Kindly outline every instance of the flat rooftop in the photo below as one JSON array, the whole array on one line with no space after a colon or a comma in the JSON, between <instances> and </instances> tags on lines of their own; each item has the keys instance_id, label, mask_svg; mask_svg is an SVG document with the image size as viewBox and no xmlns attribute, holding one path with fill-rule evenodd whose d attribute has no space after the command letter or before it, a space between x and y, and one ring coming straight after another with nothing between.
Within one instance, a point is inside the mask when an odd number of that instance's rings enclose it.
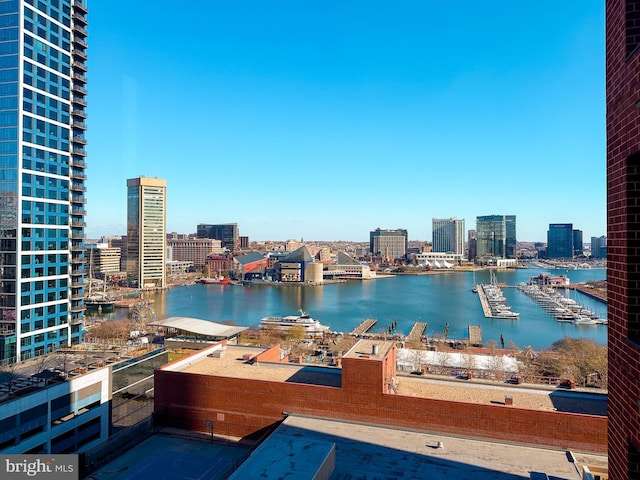
<instances>
[{"instance_id":1,"label":"flat rooftop","mask_svg":"<svg viewBox=\"0 0 640 480\"><path fill-rule=\"evenodd\" d=\"M607 466L607 456L595 455L477 440L389 428L300 416L289 416L265 442L272 442L283 445L291 445L304 440L301 445L308 445L313 441L322 446L327 442L335 443L336 467L330 479L357 478L361 480L408 478L443 479L503 480L528 479L532 472L542 472L555 479L581 479L574 463L603 466ZM285 478L286 471L279 471L280 477L274 471L263 478ZM294 457L304 462L305 452L296 452Z\"/></svg>"},{"instance_id":2,"label":"flat rooftop","mask_svg":"<svg viewBox=\"0 0 640 480\"><path fill-rule=\"evenodd\" d=\"M536 388L525 385L516 385L470 381L459 381L410 375L397 375L397 393L401 395L482 404L504 404L506 397L511 397L513 405L507 408L523 408L536 410L559 411L597 415L607 415L607 395L587 394L557 389L553 390ZM248 359L265 351L265 349L227 345L223 355L219 358L206 357L195 361L179 370L185 372L248 379L308 384L337 387L341 386L341 369L334 367L323 367L310 364L249 363ZM360 342L347 353L357 358L365 352L371 352L373 344L379 345L378 354L373 359L382 358L394 342L383 342L372 340L365 340Z\"/></svg>"},{"instance_id":3,"label":"flat rooftop","mask_svg":"<svg viewBox=\"0 0 640 480\"><path fill-rule=\"evenodd\" d=\"M396 343L392 341L385 341L369 339L361 339L345 354L343 358L364 358L374 360L382 361L394 345Z\"/></svg>"},{"instance_id":4,"label":"flat rooftop","mask_svg":"<svg viewBox=\"0 0 640 480\"><path fill-rule=\"evenodd\" d=\"M260 478L265 479L304 478L305 471L318 466L318 458L326 454L328 447L335 447L335 468L329 479L389 480L393 479L466 480L528 480L534 472L543 473L556 480L580 480L579 467L583 465L606 467L609 461L606 456L516 445L399 429L309 417L291 415L259 446L245 463L240 465L249 456L249 449L237 444L212 442L201 436L200 440L173 434L156 434L94 473L90 478L113 480L149 478L185 478L207 480L227 479L236 470L236 478Z\"/></svg>"}]
</instances>

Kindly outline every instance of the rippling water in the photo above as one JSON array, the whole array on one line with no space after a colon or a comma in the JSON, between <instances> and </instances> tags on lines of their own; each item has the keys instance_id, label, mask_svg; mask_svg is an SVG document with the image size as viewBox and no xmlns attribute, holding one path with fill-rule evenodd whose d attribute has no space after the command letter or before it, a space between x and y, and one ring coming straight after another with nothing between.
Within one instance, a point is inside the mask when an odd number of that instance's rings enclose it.
<instances>
[{"instance_id":1,"label":"rippling water","mask_svg":"<svg viewBox=\"0 0 640 480\"><path fill-rule=\"evenodd\" d=\"M303 309L335 331L350 331L365 318L375 318L379 321L373 331L385 329L395 320L398 331L407 334L415 321L427 322L427 335L442 335L446 323L450 324L448 338L468 338L468 325L479 325L482 329L483 341L494 340L500 344L501 333L506 345L511 341L522 348L528 345L540 349L565 336L592 338L605 345L607 327L603 325L578 326L557 321L516 288L503 288L504 294L512 310L520 313L520 320L494 319L485 318L477 294L470 292L475 279L471 271L426 275L403 275L363 282L356 281L319 287L294 287L197 285L177 287L154 296L154 309L158 319L174 316L184 316L216 321L232 320L239 325L257 325L263 316L295 314L299 309ZM498 281L513 287L542 271L535 269L495 271ZM605 279L605 269L552 271L551 274L567 274L573 283ZM587 308L594 310L601 318L606 318L606 305L577 292L566 293ZM489 282L489 271L480 271L475 274L476 283Z\"/></svg>"}]
</instances>

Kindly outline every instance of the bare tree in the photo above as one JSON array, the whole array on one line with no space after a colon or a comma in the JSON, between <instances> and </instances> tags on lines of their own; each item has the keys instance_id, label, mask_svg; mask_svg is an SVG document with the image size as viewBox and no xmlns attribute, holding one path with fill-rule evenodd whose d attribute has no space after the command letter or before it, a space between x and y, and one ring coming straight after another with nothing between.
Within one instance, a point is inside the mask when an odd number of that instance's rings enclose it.
<instances>
[{"instance_id":1,"label":"bare tree","mask_svg":"<svg viewBox=\"0 0 640 480\"><path fill-rule=\"evenodd\" d=\"M19 364L14 362L15 363L9 363L3 366L0 371L1 373L1 377L4 377L8 388L8 394L12 393L15 386L15 383L19 376L17 372L17 368Z\"/></svg>"},{"instance_id":2,"label":"bare tree","mask_svg":"<svg viewBox=\"0 0 640 480\"><path fill-rule=\"evenodd\" d=\"M450 358L450 354L448 352L444 351L438 351L435 356L435 360L438 365L441 369L444 369L447 365L448 362Z\"/></svg>"},{"instance_id":3,"label":"bare tree","mask_svg":"<svg viewBox=\"0 0 640 480\"><path fill-rule=\"evenodd\" d=\"M495 378L499 378L504 376L504 363L502 355L492 355L489 357L488 364L489 370L492 372Z\"/></svg>"},{"instance_id":4,"label":"bare tree","mask_svg":"<svg viewBox=\"0 0 640 480\"><path fill-rule=\"evenodd\" d=\"M462 364L464 368L468 370L472 370L476 368L476 360L475 355L474 355L470 353L466 352L461 355L462 360Z\"/></svg>"}]
</instances>

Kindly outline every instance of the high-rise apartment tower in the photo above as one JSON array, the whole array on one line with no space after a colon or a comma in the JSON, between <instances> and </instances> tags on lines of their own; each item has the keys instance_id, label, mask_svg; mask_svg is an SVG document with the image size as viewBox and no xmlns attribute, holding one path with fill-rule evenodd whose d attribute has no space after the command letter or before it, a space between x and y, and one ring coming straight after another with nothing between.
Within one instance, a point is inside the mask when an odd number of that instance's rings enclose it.
<instances>
[{"instance_id":1,"label":"high-rise apartment tower","mask_svg":"<svg viewBox=\"0 0 640 480\"><path fill-rule=\"evenodd\" d=\"M80 342L85 308L83 302L86 270L84 248L85 191L86 67L87 8L84 0L0 0L0 362L20 361Z\"/></svg>"},{"instance_id":2,"label":"high-rise apartment tower","mask_svg":"<svg viewBox=\"0 0 640 480\"><path fill-rule=\"evenodd\" d=\"M139 177L127 180L127 269L130 284L143 288L164 288L166 284L166 181L162 179L145 177Z\"/></svg>"}]
</instances>

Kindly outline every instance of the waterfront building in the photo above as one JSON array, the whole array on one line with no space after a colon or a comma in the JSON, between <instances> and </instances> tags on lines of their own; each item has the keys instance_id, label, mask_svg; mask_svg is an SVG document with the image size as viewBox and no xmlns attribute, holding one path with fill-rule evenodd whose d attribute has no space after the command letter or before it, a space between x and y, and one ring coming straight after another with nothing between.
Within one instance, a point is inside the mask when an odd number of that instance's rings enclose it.
<instances>
[{"instance_id":1,"label":"waterfront building","mask_svg":"<svg viewBox=\"0 0 640 480\"><path fill-rule=\"evenodd\" d=\"M384 229L378 228L370 233L370 244L369 251L374 256L390 260L404 259L406 255L408 242L408 235L406 229Z\"/></svg>"},{"instance_id":2,"label":"waterfront building","mask_svg":"<svg viewBox=\"0 0 640 480\"><path fill-rule=\"evenodd\" d=\"M591 253L592 257L598 259L602 259L606 258L606 236L602 236L598 237L591 237Z\"/></svg>"},{"instance_id":3,"label":"waterfront building","mask_svg":"<svg viewBox=\"0 0 640 480\"><path fill-rule=\"evenodd\" d=\"M303 246L280 259L275 265L277 279L282 282L303 282L306 280L305 273L307 266L312 263L314 260L307 248Z\"/></svg>"},{"instance_id":4,"label":"waterfront building","mask_svg":"<svg viewBox=\"0 0 640 480\"><path fill-rule=\"evenodd\" d=\"M127 269L130 284L142 288L166 288L166 180L162 179L145 177L139 177L127 180Z\"/></svg>"},{"instance_id":5,"label":"waterfront building","mask_svg":"<svg viewBox=\"0 0 640 480\"><path fill-rule=\"evenodd\" d=\"M86 42L87 10L85 0L43 0L38 2L3 1L0 5L0 194L0 362L19 362L61 347L80 343L85 308L83 304L85 268L84 241L86 145Z\"/></svg>"},{"instance_id":6,"label":"waterfront building","mask_svg":"<svg viewBox=\"0 0 640 480\"><path fill-rule=\"evenodd\" d=\"M570 223L557 223L553 224L549 224L549 229L547 233L547 248L546 257L550 259L571 259L574 255L574 234L573 225Z\"/></svg>"},{"instance_id":7,"label":"waterfront building","mask_svg":"<svg viewBox=\"0 0 640 480\"><path fill-rule=\"evenodd\" d=\"M371 270L369 266L361 263L344 252L337 252L337 263L327 265L326 269L324 273L324 277L329 278L350 278L367 279L376 277L376 272Z\"/></svg>"},{"instance_id":8,"label":"waterfront building","mask_svg":"<svg viewBox=\"0 0 640 480\"><path fill-rule=\"evenodd\" d=\"M452 253L462 255L464 254L464 238L465 228L464 219L458 219L454 217L448 219L444 219L432 218L432 252L439 252Z\"/></svg>"},{"instance_id":9,"label":"waterfront building","mask_svg":"<svg viewBox=\"0 0 640 480\"><path fill-rule=\"evenodd\" d=\"M219 275L223 272L229 272L233 270L233 256L229 252L225 253L221 253L211 254L206 257L205 262L205 269L208 269L209 276L214 276Z\"/></svg>"},{"instance_id":10,"label":"waterfront building","mask_svg":"<svg viewBox=\"0 0 640 480\"><path fill-rule=\"evenodd\" d=\"M103 243L99 243L94 246L88 248L87 255L89 256L90 264L89 270L92 277L105 279L112 275L121 273L120 264L121 253L120 248L114 247L109 247L108 244Z\"/></svg>"},{"instance_id":11,"label":"waterfront building","mask_svg":"<svg viewBox=\"0 0 640 480\"><path fill-rule=\"evenodd\" d=\"M227 249L232 252L235 252L239 247L239 232L237 223L230 223L226 224L197 224L197 238L207 238L220 240L222 243L222 247Z\"/></svg>"},{"instance_id":12,"label":"waterfront building","mask_svg":"<svg viewBox=\"0 0 640 480\"><path fill-rule=\"evenodd\" d=\"M190 262L195 268L200 270L204 267L207 256L213 254L221 254L223 251L220 240L205 238L188 238L183 239L167 239L168 257L171 261L186 262Z\"/></svg>"},{"instance_id":13,"label":"waterfront building","mask_svg":"<svg viewBox=\"0 0 640 480\"><path fill-rule=\"evenodd\" d=\"M513 259L516 258L516 219L515 215L490 215L486 216L478 216L476 221L477 249L476 255L480 258L484 257L503 258Z\"/></svg>"},{"instance_id":14,"label":"waterfront building","mask_svg":"<svg viewBox=\"0 0 640 480\"><path fill-rule=\"evenodd\" d=\"M638 478L640 469L640 384L637 379L640 368L640 310L636 307L640 302L640 277L637 272L640 261L640 246L638 239L640 219L640 138L637 133L640 123L638 71L640 71L640 0L606 0L606 45L607 207L608 228L607 234L608 342L608 403L608 450L610 479Z\"/></svg>"},{"instance_id":15,"label":"waterfront building","mask_svg":"<svg viewBox=\"0 0 640 480\"><path fill-rule=\"evenodd\" d=\"M461 254L449 252L424 252L422 253L418 253L413 256L418 264L430 265L438 267L458 265L463 259L463 255Z\"/></svg>"},{"instance_id":16,"label":"waterfront building","mask_svg":"<svg viewBox=\"0 0 640 480\"><path fill-rule=\"evenodd\" d=\"M258 278L262 278L267 270L268 260L264 255L258 252L252 252L246 255L234 256L232 259L232 266L235 279L243 280L256 277Z\"/></svg>"}]
</instances>

